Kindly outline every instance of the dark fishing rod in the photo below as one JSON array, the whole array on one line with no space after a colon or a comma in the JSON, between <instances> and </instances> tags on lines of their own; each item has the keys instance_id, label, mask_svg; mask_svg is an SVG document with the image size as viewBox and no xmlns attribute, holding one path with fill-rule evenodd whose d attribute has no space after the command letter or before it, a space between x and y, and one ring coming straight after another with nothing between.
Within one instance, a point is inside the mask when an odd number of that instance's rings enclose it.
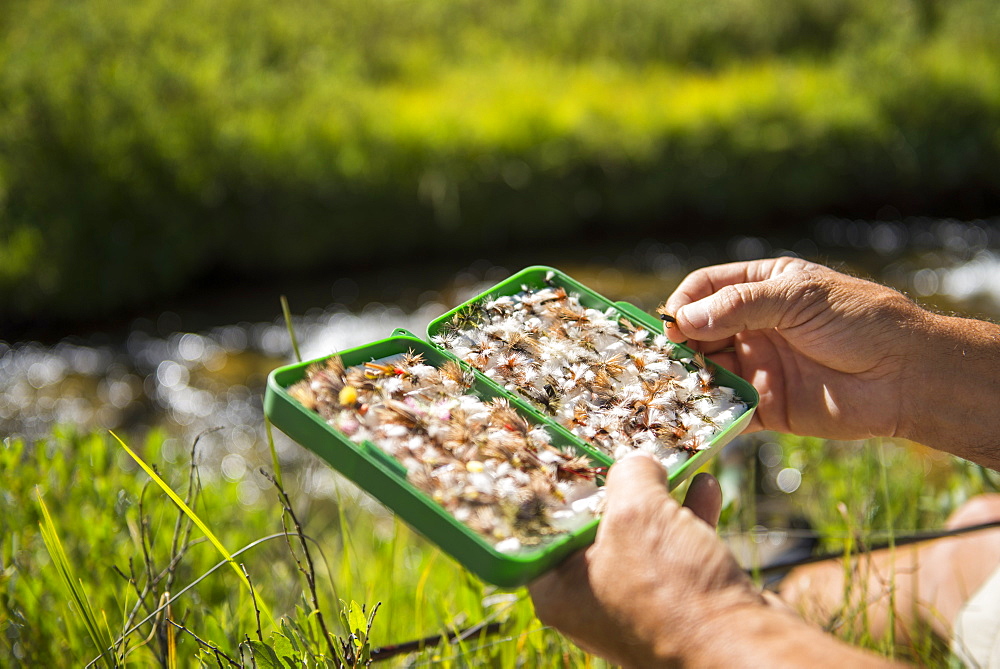
<instances>
[{"instance_id":1,"label":"dark fishing rod","mask_svg":"<svg viewBox=\"0 0 1000 669\"><path fill-rule=\"evenodd\" d=\"M879 550L915 544L1000 527L1000 521L993 521L985 523L947 530L919 532L899 536L890 541L883 542L861 546L851 554L855 555L869 553ZM838 559L845 557L845 552L841 550L809 556L776 561L760 567L746 569L747 573L766 576L809 564Z\"/></svg>"},{"instance_id":2,"label":"dark fishing rod","mask_svg":"<svg viewBox=\"0 0 1000 669\"><path fill-rule=\"evenodd\" d=\"M419 639L396 644L379 647L371 651L370 657L373 662L382 661L405 654L415 652L444 643L454 643L479 636L488 636L501 633L504 623L496 622L483 622L476 625L450 633L432 635Z\"/></svg>"}]
</instances>

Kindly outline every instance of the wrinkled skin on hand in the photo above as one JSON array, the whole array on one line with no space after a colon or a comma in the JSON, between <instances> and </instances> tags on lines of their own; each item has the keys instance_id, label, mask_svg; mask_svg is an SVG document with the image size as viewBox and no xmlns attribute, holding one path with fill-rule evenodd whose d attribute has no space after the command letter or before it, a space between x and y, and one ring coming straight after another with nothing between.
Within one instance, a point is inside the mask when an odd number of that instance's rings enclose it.
<instances>
[{"instance_id":1,"label":"wrinkled skin on hand","mask_svg":"<svg viewBox=\"0 0 1000 669\"><path fill-rule=\"evenodd\" d=\"M654 459L638 452L617 462L607 478L607 504L594 545L571 556L562 566L537 580L529 587L539 619L561 631L583 649L625 666L648 666L678 663L681 653L725 612L745 606L763 606L763 601L713 530L722 503L717 481L709 475L699 475L693 482L683 508L668 494L665 469Z\"/></svg>"},{"instance_id":2,"label":"wrinkled skin on hand","mask_svg":"<svg viewBox=\"0 0 1000 669\"><path fill-rule=\"evenodd\" d=\"M832 667L888 667L897 665L877 656L846 645L794 615L787 606L761 596L714 533L722 498L713 477L703 473L692 481L684 507L676 503L667 492L665 471L655 459L639 451L614 464L607 479L607 505L593 546L572 555L566 562L529 585L537 616L588 651L625 667Z\"/></svg>"},{"instance_id":3,"label":"wrinkled skin on hand","mask_svg":"<svg viewBox=\"0 0 1000 669\"><path fill-rule=\"evenodd\" d=\"M666 303L666 311L675 315L676 324L668 329L669 336L709 355L711 359L751 382L762 396L749 430L769 429L783 432L846 439L897 435L902 422L910 371L908 363L922 342L927 313L906 297L889 288L798 259L780 258L702 268L685 278Z\"/></svg>"}]
</instances>

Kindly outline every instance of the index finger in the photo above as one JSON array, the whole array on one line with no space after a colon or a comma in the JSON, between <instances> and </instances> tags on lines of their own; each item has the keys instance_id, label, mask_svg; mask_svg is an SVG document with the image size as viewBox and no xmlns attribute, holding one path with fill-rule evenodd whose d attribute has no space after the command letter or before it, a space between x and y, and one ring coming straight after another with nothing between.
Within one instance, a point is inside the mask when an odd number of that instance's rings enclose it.
<instances>
[{"instance_id":1,"label":"index finger","mask_svg":"<svg viewBox=\"0 0 1000 669\"><path fill-rule=\"evenodd\" d=\"M682 306L700 300L717 292L725 286L762 281L782 272L797 259L783 257L779 258L751 261L744 261L711 266L698 269L686 276L666 301L666 310L673 315Z\"/></svg>"}]
</instances>

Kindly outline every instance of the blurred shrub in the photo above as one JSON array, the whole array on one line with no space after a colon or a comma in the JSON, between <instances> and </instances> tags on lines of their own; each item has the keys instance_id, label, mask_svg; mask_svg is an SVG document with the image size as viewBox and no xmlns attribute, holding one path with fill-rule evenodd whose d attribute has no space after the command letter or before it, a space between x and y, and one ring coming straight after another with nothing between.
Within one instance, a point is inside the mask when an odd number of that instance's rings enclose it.
<instances>
[{"instance_id":1,"label":"blurred shrub","mask_svg":"<svg viewBox=\"0 0 1000 669\"><path fill-rule=\"evenodd\" d=\"M0 25L0 317L93 314L170 293L209 269L278 270L356 261L380 262L387 243L410 252L474 248L523 238L552 239L598 223L636 232L670 234L692 218L719 223L720 234L740 226L875 202L928 204L960 193L997 193L1000 188L1000 8L985 0L892 0L874 5L857 0L795 0L777 5L751 0L699 4L632 0L441 0L433 4L388 0L166 2L10 0Z\"/></svg>"}]
</instances>

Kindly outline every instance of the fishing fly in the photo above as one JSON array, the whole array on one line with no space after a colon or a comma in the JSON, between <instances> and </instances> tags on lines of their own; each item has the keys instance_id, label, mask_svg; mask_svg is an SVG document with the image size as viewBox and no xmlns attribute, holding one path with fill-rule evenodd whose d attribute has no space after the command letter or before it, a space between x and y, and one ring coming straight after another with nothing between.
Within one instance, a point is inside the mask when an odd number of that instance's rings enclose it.
<instances>
[{"instance_id":1,"label":"fishing fly","mask_svg":"<svg viewBox=\"0 0 1000 669\"><path fill-rule=\"evenodd\" d=\"M669 469L708 446L716 435L746 411L747 405L728 387L717 384L712 366L700 354L676 358L677 347L663 334L655 334L612 309L604 311L587 307L549 277L543 287L488 301L489 308L479 309L480 319L473 325L449 329L448 337L437 342L510 391L530 400L536 407L603 452L616 459L639 447L652 453ZM485 352L479 344L483 333L518 333L493 353ZM665 325L676 321L662 305L658 311Z\"/></svg>"}]
</instances>

